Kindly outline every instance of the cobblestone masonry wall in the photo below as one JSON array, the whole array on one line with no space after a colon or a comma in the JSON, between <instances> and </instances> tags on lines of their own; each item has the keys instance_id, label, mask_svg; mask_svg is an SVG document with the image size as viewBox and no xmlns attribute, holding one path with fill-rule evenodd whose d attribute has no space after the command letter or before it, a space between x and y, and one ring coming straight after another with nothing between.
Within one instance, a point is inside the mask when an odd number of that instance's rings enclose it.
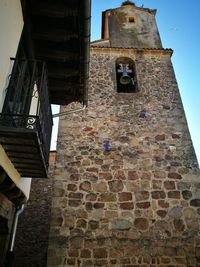
<instances>
[{"instance_id":1,"label":"cobblestone masonry wall","mask_svg":"<svg viewBox=\"0 0 200 267\"><path fill-rule=\"evenodd\" d=\"M56 167L54 176L52 214L48 259L48 267L79 266L111 266L134 267L163 266L174 267L195 267L200 266L200 242L199 229L200 207L200 178L196 159L187 126L170 57L170 51L148 50L97 48L92 48L91 56L89 96L89 107L87 111L67 115L60 120ZM115 60L122 55L135 59L139 92L131 94L116 93L115 70ZM110 151L104 152L103 143L107 138L110 142ZM140 118L140 111L145 108L147 112L147 118ZM72 105L64 110L77 107Z\"/></svg>"},{"instance_id":2,"label":"cobblestone masonry wall","mask_svg":"<svg viewBox=\"0 0 200 267\"><path fill-rule=\"evenodd\" d=\"M14 204L9 201L4 195L0 193L0 266L4 265L7 250L9 245L9 241L12 228L13 219L15 210Z\"/></svg>"},{"instance_id":3,"label":"cobblestone masonry wall","mask_svg":"<svg viewBox=\"0 0 200 267\"><path fill-rule=\"evenodd\" d=\"M47 256L48 242L50 223L51 197L52 187L52 183L51 176L54 168L55 158L55 152L51 152L50 157L49 179L32 179L30 198L25 206L24 212L20 215L17 230L16 240L15 247L15 259L13 267L47 267Z\"/></svg>"}]
</instances>

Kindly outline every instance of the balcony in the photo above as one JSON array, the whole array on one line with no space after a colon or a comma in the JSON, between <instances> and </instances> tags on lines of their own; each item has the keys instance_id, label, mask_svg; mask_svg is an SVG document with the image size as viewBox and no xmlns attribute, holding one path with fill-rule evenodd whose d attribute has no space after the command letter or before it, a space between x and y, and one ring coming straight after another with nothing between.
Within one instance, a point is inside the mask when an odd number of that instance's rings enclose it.
<instances>
[{"instance_id":1,"label":"balcony","mask_svg":"<svg viewBox=\"0 0 200 267\"><path fill-rule=\"evenodd\" d=\"M22 177L47 177L48 162L51 136L52 126L52 118L51 107L49 101L47 82L47 71L44 62L40 61L20 59L12 59L13 63L13 69L7 91L2 113L0 113L0 143L3 147L9 158Z\"/></svg>"}]
</instances>

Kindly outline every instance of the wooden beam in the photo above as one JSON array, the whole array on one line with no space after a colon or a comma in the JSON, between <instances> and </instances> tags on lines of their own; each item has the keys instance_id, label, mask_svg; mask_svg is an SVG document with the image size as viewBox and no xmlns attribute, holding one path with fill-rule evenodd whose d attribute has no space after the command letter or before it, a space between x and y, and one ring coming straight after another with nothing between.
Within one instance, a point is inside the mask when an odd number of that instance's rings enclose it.
<instances>
[{"instance_id":1,"label":"wooden beam","mask_svg":"<svg viewBox=\"0 0 200 267\"><path fill-rule=\"evenodd\" d=\"M40 29L42 28L38 29L32 34L33 40L42 40L46 41L61 42L67 42L73 39L78 39L78 33L74 31L64 30L51 29L47 28L48 29ZM78 40L77 41L78 43Z\"/></svg>"},{"instance_id":2,"label":"wooden beam","mask_svg":"<svg viewBox=\"0 0 200 267\"><path fill-rule=\"evenodd\" d=\"M78 60L79 56L78 53L71 52L65 51L51 50L45 49L47 50L38 50L36 53L37 58L41 59L42 60L51 61L62 62L66 62L70 60Z\"/></svg>"},{"instance_id":3,"label":"wooden beam","mask_svg":"<svg viewBox=\"0 0 200 267\"><path fill-rule=\"evenodd\" d=\"M77 77L78 80L79 78L79 71L80 70L71 68L55 67L56 68L51 67L49 69L48 67L48 72L49 78L66 78L75 77L73 76Z\"/></svg>"},{"instance_id":4,"label":"wooden beam","mask_svg":"<svg viewBox=\"0 0 200 267\"><path fill-rule=\"evenodd\" d=\"M30 146L28 150L27 146L25 147L24 148L22 144L20 145L4 145L4 148L6 152L26 152L28 154L34 154L32 153L38 154L38 149L32 146Z\"/></svg>"},{"instance_id":5,"label":"wooden beam","mask_svg":"<svg viewBox=\"0 0 200 267\"><path fill-rule=\"evenodd\" d=\"M9 158L13 158L15 160L16 158L21 159L27 158L28 159L35 159L35 153L29 153L31 154L24 152L8 151L7 152L7 156L8 154Z\"/></svg>"},{"instance_id":6,"label":"wooden beam","mask_svg":"<svg viewBox=\"0 0 200 267\"><path fill-rule=\"evenodd\" d=\"M29 146L36 145L34 140L28 139L23 139L19 138L9 137L3 136L5 137L0 136L0 140L1 144L18 145L22 145L23 142L23 146L26 145L24 146L28 145Z\"/></svg>"},{"instance_id":7,"label":"wooden beam","mask_svg":"<svg viewBox=\"0 0 200 267\"><path fill-rule=\"evenodd\" d=\"M31 15L38 16L48 17L55 18L65 18L69 16L72 16L77 17L79 13L78 12L78 5L76 6L69 6L65 4L60 4L55 1L55 3L37 3L31 7L29 12Z\"/></svg>"}]
</instances>

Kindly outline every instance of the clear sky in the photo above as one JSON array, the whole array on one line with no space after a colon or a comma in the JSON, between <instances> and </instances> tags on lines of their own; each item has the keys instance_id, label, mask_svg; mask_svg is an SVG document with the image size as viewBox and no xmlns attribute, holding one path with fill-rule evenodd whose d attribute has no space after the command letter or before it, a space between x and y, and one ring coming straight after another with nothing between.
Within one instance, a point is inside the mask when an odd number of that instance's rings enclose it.
<instances>
[{"instance_id":1,"label":"clear sky","mask_svg":"<svg viewBox=\"0 0 200 267\"><path fill-rule=\"evenodd\" d=\"M199 13L200 7L200 0L192 0L188 1L184 0L137 0L133 2L138 6L143 6L152 9L157 9L156 19L162 42L164 48L172 48L174 51L172 58L172 60L184 107L193 143L199 163L200 163L200 113L198 109L200 106L200 55L199 51L200 47L200 17ZM101 19L102 11L112 8L119 7L124 0L92 0L92 9L91 32L91 40L97 40L101 38ZM55 149L55 140L51 148Z\"/></svg>"}]
</instances>

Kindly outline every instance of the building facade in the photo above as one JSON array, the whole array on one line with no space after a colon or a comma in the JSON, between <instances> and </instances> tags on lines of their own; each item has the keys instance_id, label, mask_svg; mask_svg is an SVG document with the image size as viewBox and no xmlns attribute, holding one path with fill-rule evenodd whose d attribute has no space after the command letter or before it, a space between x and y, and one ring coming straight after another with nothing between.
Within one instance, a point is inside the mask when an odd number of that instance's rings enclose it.
<instances>
[{"instance_id":1,"label":"building facade","mask_svg":"<svg viewBox=\"0 0 200 267\"><path fill-rule=\"evenodd\" d=\"M1 62L0 79L0 266L11 266L14 261L14 253L17 225L19 216L23 211L29 197L32 178L47 178L48 174L49 156L52 126L53 122L51 108L51 104L65 105L77 100L83 105L87 105L87 87L90 26L90 0L65 1L41 0L0 0L0 58ZM19 243L23 244L28 238L28 233L30 218L27 211L28 220L24 219L25 224L22 233L19 237ZM35 205L41 204L46 197L45 182L40 181L41 198L36 201ZM42 228L35 228L38 233ZM32 191L35 190L38 195L37 189L33 187ZM27 266L29 266L29 262L27 258ZM27 235L24 240L23 234ZM22 261L25 267L26 262ZM47 208L45 215L48 214Z\"/></svg>"},{"instance_id":2,"label":"building facade","mask_svg":"<svg viewBox=\"0 0 200 267\"><path fill-rule=\"evenodd\" d=\"M102 31L102 39L91 43L89 91L89 104L87 110L67 114L70 110L78 108L75 104L61 108L67 115L60 118L56 161L53 179L53 188L48 257L48 267L75 266L115 266L134 267L143 266L195 267L200 266L200 241L199 230L200 208L200 175L181 100L171 60L172 49L163 49L155 20L156 11L138 7L126 1L121 7L105 11L103 15Z\"/></svg>"}]
</instances>

